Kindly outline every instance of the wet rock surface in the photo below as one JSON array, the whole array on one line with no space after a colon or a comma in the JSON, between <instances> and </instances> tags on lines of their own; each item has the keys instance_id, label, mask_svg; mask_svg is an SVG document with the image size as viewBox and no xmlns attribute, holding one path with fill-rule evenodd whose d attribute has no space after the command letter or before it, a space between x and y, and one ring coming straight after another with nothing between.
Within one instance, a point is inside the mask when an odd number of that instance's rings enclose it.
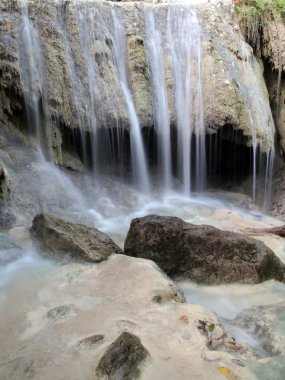
<instances>
[{"instance_id":1,"label":"wet rock surface","mask_svg":"<svg viewBox=\"0 0 285 380\"><path fill-rule=\"evenodd\" d=\"M134 380L139 378L140 374L140 367L142 363L146 361L146 359L150 357L149 353L143 345L138 337L128 332L123 332L111 345L101 359L96 369L97 379L122 380Z\"/></svg>"},{"instance_id":2,"label":"wet rock surface","mask_svg":"<svg viewBox=\"0 0 285 380\"><path fill-rule=\"evenodd\" d=\"M186 301L183 292L179 289L173 284L169 284L168 288L159 289L155 289L153 292L153 296L152 301L161 304L173 301L180 303L185 303Z\"/></svg>"},{"instance_id":3,"label":"wet rock surface","mask_svg":"<svg viewBox=\"0 0 285 380\"><path fill-rule=\"evenodd\" d=\"M62 380L95 379L96 369L102 359L121 334L126 333L139 338L152 359L141 366L138 359L144 357L144 350L135 339L125 340L116 352L107 356L103 366L112 372L107 374L107 378L124 373L128 376L128 360L133 354L134 371L141 370L141 379L173 380L174 379L185 380L208 377L214 380L220 380L221 376L216 366L225 366L242 378L255 379L248 367L241 367L231 361L237 357L230 352L212 351L208 348L207 336L201 334L197 328L198 321L203 320L218 327L219 322L215 314L200 306L175 301L171 299L160 304L153 301L154 292L160 289L161 293L167 292L175 284L149 260L137 259L123 255L114 255L99 265L88 265L77 262L68 263L64 265L50 264L46 268L46 260L41 260L44 267L26 267L20 277L16 277L8 287L1 288L0 312L1 334L1 341L5 342L5 350L0 351L0 379L22 379L33 377L39 380L57 379L60 372ZM111 363L115 363L123 372L110 369ZM214 355L214 363L210 363ZM101 334L105 339L100 339ZM124 347L123 353L120 347Z\"/></svg>"},{"instance_id":4,"label":"wet rock surface","mask_svg":"<svg viewBox=\"0 0 285 380\"><path fill-rule=\"evenodd\" d=\"M74 259L95 262L99 262L107 259L110 254L117 253L121 253L121 249L114 243L112 239L102 232L96 229L79 224L70 223L64 220L45 214L39 214L34 218L33 223L32 232L48 250L46 253L53 257L62 258L66 256Z\"/></svg>"},{"instance_id":5,"label":"wet rock surface","mask_svg":"<svg viewBox=\"0 0 285 380\"><path fill-rule=\"evenodd\" d=\"M223 231L211 226L189 224L178 218L164 216L150 215L145 217L134 219L131 224L125 243L124 251L127 255L149 259L155 261L168 275L198 282L211 284L236 282L247 283L258 283L269 279L284 280L284 266L274 253L263 243L257 240L243 236L233 232Z\"/></svg>"},{"instance_id":6,"label":"wet rock surface","mask_svg":"<svg viewBox=\"0 0 285 380\"><path fill-rule=\"evenodd\" d=\"M252 307L241 312L237 315L235 319L228 321L231 326L236 326L244 330L256 340L256 345L253 349L257 356L262 357L275 356L285 352L284 339L284 332L282 328L285 320L285 305L284 301L276 304Z\"/></svg>"}]
</instances>

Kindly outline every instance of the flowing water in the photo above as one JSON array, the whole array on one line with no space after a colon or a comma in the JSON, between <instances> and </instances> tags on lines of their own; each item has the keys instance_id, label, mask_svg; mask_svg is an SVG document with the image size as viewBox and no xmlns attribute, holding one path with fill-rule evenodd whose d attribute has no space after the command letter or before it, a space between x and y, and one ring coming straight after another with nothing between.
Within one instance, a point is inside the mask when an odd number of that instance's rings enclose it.
<instances>
[{"instance_id":1,"label":"flowing water","mask_svg":"<svg viewBox=\"0 0 285 380\"><path fill-rule=\"evenodd\" d=\"M39 36L37 32L29 18L28 3L26 0L19 0L22 22L22 29L20 34L19 43L20 71L21 78L25 101L28 124L31 133L34 133L38 142L39 149L47 153L48 148L51 146L50 137L47 127L49 120L47 90L46 86L47 82L46 80L44 60Z\"/></svg>"},{"instance_id":2,"label":"flowing water","mask_svg":"<svg viewBox=\"0 0 285 380\"><path fill-rule=\"evenodd\" d=\"M149 192L149 182L146 159L139 122L136 112L134 102L132 98L132 95L128 86L128 81L126 63L125 59L126 55L126 47L125 32L123 26L120 22L114 11L112 13L114 26L113 35L115 59L118 72L118 77L127 106L129 117L131 132L130 130L131 150L132 162L135 180L141 190Z\"/></svg>"}]
</instances>

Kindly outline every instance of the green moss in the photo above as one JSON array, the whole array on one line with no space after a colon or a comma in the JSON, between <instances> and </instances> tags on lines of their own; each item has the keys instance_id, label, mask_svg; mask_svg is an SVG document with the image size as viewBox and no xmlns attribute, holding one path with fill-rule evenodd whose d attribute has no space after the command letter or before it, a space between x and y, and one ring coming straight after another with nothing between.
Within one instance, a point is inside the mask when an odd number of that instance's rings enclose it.
<instances>
[{"instance_id":1,"label":"green moss","mask_svg":"<svg viewBox=\"0 0 285 380\"><path fill-rule=\"evenodd\" d=\"M279 10L282 14L284 17L285 11L285 0L274 0L274 2Z\"/></svg>"},{"instance_id":2,"label":"green moss","mask_svg":"<svg viewBox=\"0 0 285 380\"><path fill-rule=\"evenodd\" d=\"M245 37L250 44L257 50L259 50L263 42L267 42L263 38L263 27L268 23L275 22L275 16L281 16L285 21L285 0L241 0L241 6L235 6L235 11L238 17L240 25Z\"/></svg>"}]
</instances>

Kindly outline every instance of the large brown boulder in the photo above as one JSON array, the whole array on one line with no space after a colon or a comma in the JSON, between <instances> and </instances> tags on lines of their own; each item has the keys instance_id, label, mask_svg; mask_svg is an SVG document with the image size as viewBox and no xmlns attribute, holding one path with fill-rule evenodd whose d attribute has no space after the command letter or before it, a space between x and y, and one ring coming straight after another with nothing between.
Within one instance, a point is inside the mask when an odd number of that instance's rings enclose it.
<instances>
[{"instance_id":1,"label":"large brown boulder","mask_svg":"<svg viewBox=\"0 0 285 380\"><path fill-rule=\"evenodd\" d=\"M105 260L113 253L122 253L122 250L114 243L112 239L102 232L96 229L84 225L71 223L44 213L36 215L33 221L32 232L41 242L44 247L47 248L47 252L52 254L52 256L61 257L67 256L71 258L76 259L94 262L99 262Z\"/></svg>"},{"instance_id":2,"label":"large brown boulder","mask_svg":"<svg viewBox=\"0 0 285 380\"><path fill-rule=\"evenodd\" d=\"M154 261L170 276L208 284L237 282L246 283L258 283L269 279L284 280L285 267L276 255L263 242L231 232L223 231L211 226L190 224L176 217L151 215L132 220L131 225L125 243L125 254L136 257L146 258Z\"/></svg>"}]
</instances>

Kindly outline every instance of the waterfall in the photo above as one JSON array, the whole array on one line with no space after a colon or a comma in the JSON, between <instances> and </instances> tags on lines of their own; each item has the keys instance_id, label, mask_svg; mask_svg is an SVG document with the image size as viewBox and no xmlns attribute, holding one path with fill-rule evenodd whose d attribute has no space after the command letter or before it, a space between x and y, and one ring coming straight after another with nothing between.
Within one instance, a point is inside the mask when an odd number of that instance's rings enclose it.
<instances>
[{"instance_id":1,"label":"waterfall","mask_svg":"<svg viewBox=\"0 0 285 380\"><path fill-rule=\"evenodd\" d=\"M250 127L252 148L253 163L252 174L252 199L254 203L256 202L257 190L257 154L258 148L257 133L260 129L263 136L268 136L268 140L270 144L266 153L266 158L265 173L262 167L260 172L264 174L264 195L263 208L267 211L271 203L271 193L273 172L274 156L274 131L271 131L269 127L270 123L273 123L272 115L253 115L254 106L254 102L258 102L258 109L262 110L266 110L266 105L264 102L264 98L261 93L262 89L258 86L257 80L260 70L259 66L254 57L249 54L249 49L243 39L241 42L241 48L244 59L243 63L246 68L246 71L251 73L250 78L244 79L240 84L240 88L244 96L247 106ZM255 129L257 124L258 130Z\"/></svg>"},{"instance_id":2,"label":"waterfall","mask_svg":"<svg viewBox=\"0 0 285 380\"><path fill-rule=\"evenodd\" d=\"M179 187L187 198L191 193L204 191L207 185L206 150L206 129L203 111L208 112L203 92L206 79L202 77L207 71L202 63L207 32L198 11L185 4L164 4L159 6L143 3L136 9L137 15L128 17L128 9L121 5L111 3L73 2L62 5L57 3L40 5L56 16L48 25L56 36L51 50L45 48L50 45L43 35L43 26L39 16L30 19L26 0L21 0L21 31L19 41L19 50L22 84L29 123L43 151L45 146L53 148L54 121L58 130L66 129L68 143L72 140L73 146L86 166L92 167L97 184L104 173L126 176L131 168L134 185L144 193L152 192L154 179L158 178L159 190L166 193ZM256 109L269 110L266 95L260 83L260 69L244 41L237 40L241 50L242 59L233 62L231 68L236 87L245 105L243 132L252 147L252 200L256 202L260 168L259 150L266 154L264 181L265 204L269 204L274 154L274 138L272 117L268 111L265 117L257 114ZM144 108L139 107L139 100L147 95L137 90L132 70L143 70L142 66L133 62L137 40L142 42L140 48L145 56L144 86L149 91L151 120L144 121ZM218 157L217 146L221 146L216 135L214 142L209 138L210 157ZM53 65L58 59L61 66L57 70L58 88L51 81ZM209 170L217 167L219 163L209 161ZM147 128L152 140L149 145L147 134L143 127ZM218 132L214 125L213 133ZM233 125L234 130L240 126Z\"/></svg>"},{"instance_id":3,"label":"waterfall","mask_svg":"<svg viewBox=\"0 0 285 380\"><path fill-rule=\"evenodd\" d=\"M114 45L114 49L119 81L124 95L128 110L131 129L130 133L131 139L131 149L133 172L140 189L149 193L150 187L147 166L141 131L133 100L132 95L128 86L127 72L125 59L126 55L126 44L124 28L118 19L115 12L113 10L114 33L113 37Z\"/></svg>"},{"instance_id":4,"label":"waterfall","mask_svg":"<svg viewBox=\"0 0 285 380\"><path fill-rule=\"evenodd\" d=\"M206 169L205 164L205 136L203 116L203 103L201 77L200 27L194 11L177 7L169 7L167 11L167 21L164 26L156 20L156 8L152 6L145 6L145 13L146 50L151 76L154 112L154 120L157 137L158 167L161 178L161 186L166 191L172 188L172 179L175 171L172 167L172 152L177 151L177 164L176 171L182 183L185 195L189 195L193 189L200 191L205 188ZM90 10L86 4L76 4L74 8L86 78L83 78L78 66L67 25L69 15L66 8L58 7L57 12L56 28L60 38L66 66L72 113L80 134L84 162L87 163L87 150L86 132L89 132L92 157L92 166L97 179L100 173L100 152L104 149L115 157L114 151L120 152L120 117L118 111L118 100L113 99L109 83L102 81L102 69L94 54L94 46L106 44L106 37L111 40L108 50L101 53L100 59L106 67L112 65L127 112L130 128L131 162L135 182L143 192L150 192L149 170L140 125L128 79L126 30L119 17L115 7ZM33 111L37 133L41 132L39 105L34 102L39 91L43 101L47 102L46 86L40 41L35 28L29 20L26 4L22 12L24 32L22 39L22 67L28 67L29 72L23 72L23 87L27 89L27 101ZM117 127L117 147L112 146L109 136L107 140L109 146L103 147L100 140L97 119L100 115L100 105L97 100L99 86L103 84L105 100L114 111ZM165 59L170 60L174 87L172 96L175 103L177 147L171 137L170 107L165 66ZM31 83L37 83L38 86L27 86ZM191 182L194 178L195 188Z\"/></svg>"},{"instance_id":5,"label":"waterfall","mask_svg":"<svg viewBox=\"0 0 285 380\"><path fill-rule=\"evenodd\" d=\"M44 153L50 153L46 151L51 147L50 134L48 133L47 126L49 118L48 107L48 100L46 84L45 67L40 40L37 32L30 21L29 17L28 2L25 0L19 0L19 4L21 15L22 24L19 39L19 48L20 74L22 85L26 111L29 130L31 134L35 135L40 151Z\"/></svg>"},{"instance_id":6,"label":"waterfall","mask_svg":"<svg viewBox=\"0 0 285 380\"><path fill-rule=\"evenodd\" d=\"M178 154L177 161L179 166L178 169L182 182L185 194L189 195L192 188L192 183L193 169L195 169L196 175L196 181L195 188L199 191L203 190L205 186L206 171L205 148L205 133L203 115L203 102L201 78L201 39L199 23L194 11L181 8L169 7L167 17L167 36L169 49L172 60L172 65L175 94L175 101L177 122L178 144L177 150ZM192 140L195 136L195 167L193 167Z\"/></svg>"},{"instance_id":7,"label":"waterfall","mask_svg":"<svg viewBox=\"0 0 285 380\"><path fill-rule=\"evenodd\" d=\"M168 7L166 17L166 23L159 23L156 17L156 7L148 6L145 9L145 22L147 46L147 52L151 74L154 98L154 117L158 140L158 161L162 176L162 182L165 187L169 188L172 176L171 152L173 148L177 151L177 171L182 184L185 195L189 196L192 190L200 191L205 189L206 181L205 136L203 113L202 79L201 70L201 35L199 23L194 10L172 6ZM167 92L165 65L166 59L170 60L173 80L174 91L177 137L177 147L175 147L171 137L169 114L169 99L172 95ZM193 178L195 186L191 183Z\"/></svg>"},{"instance_id":8,"label":"waterfall","mask_svg":"<svg viewBox=\"0 0 285 380\"><path fill-rule=\"evenodd\" d=\"M151 74L154 98L154 114L155 126L158 138L158 165L161 172L162 183L166 191L171 187L172 174L171 161L170 123L169 116L168 99L165 80L164 53L162 42L162 37L157 24L156 23L153 8L147 7L145 13L145 22L148 57Z\"/></svg>"},{"instance_id":9,"label":"waterfall","mask_svg":"<svg viewBox=\"0 0 285 380\"><path fill-rule=\"evenodd\" d=\"M266 153L266 166L265 173L264 194L263 209L266 213L267 212L269 211L272 203L272 182L273 178L274 160L274 150L270 150L270 151Z\"/></svg>"},{"instance_id":10,"label":"waterfall","mask_svg":"<svg viewBox=\"0 0 285 380\"><path fill-rule=\"evenodd\" d=\"M96 124L96 92L97 76L97 72L92 55L92 51L91 49L94 39L93 28L90 33L89 27L90 23L86 22L87 20L85 9L78 8L78 22L80 34L83 53L84 60L86 64L87 71L88 85L88 109L87 113L88 121L88 129L91 135L92 143L92 164L94 172L98 173L99 169L98 164L99 164L98 149L98 140Z\"/></svg>"}]
</instances>

